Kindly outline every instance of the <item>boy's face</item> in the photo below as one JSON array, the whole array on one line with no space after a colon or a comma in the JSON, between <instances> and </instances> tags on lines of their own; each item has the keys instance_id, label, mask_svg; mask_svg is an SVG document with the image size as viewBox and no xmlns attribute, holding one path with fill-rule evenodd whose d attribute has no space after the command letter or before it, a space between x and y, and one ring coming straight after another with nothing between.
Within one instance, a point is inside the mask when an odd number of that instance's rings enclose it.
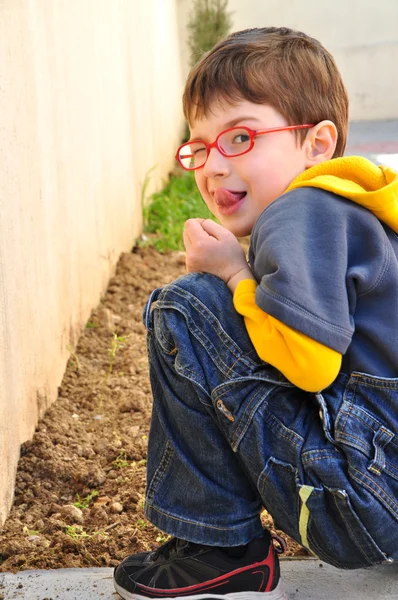
<instances>
[{"instance_id":1,"label":"boy's face","mask_svg":"<svg viewBox=\"0 0 398 600\"><path fill-rule=\"evenodd\" d=\"M212 148L205 165L195 172L196 183L207 206L223 226L239 237L250 234L258 217L265 208L283 193L296 176L306 169L305 143L302 147L297 140L293 131L280 131L257 136L251 151L243 155L229 158L222 155L217 148ZM242 125L254 130L283 126L287 125L286 120L272 107L243 100L233 105L223 102L217 102L212 105L211 110L207 116L192 122L190 141L197 139L212 143L220 132L231 127Z\"/></svg>"}]
</instances>

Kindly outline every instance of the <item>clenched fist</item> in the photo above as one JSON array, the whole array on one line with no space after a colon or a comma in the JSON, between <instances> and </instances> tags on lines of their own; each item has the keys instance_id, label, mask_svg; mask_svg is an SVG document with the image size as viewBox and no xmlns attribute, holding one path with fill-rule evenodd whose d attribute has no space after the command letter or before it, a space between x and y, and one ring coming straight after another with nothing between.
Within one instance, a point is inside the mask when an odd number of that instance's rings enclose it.
<instances>
[{"instance_id":1,"label":"clenched fist","mask_svg":"<svg viewBox=\"0 0 398 600\"><path fill-rule=\"evenodd\" d=\"M186 267L188 272L206 272L219 276L228 286L233 293L239 281L245 279L255 279L246 260L244 252L237 239L229 230L209 219L189 219L185 224L183 237L186 250Z\"/></svg>"}]
</instances>

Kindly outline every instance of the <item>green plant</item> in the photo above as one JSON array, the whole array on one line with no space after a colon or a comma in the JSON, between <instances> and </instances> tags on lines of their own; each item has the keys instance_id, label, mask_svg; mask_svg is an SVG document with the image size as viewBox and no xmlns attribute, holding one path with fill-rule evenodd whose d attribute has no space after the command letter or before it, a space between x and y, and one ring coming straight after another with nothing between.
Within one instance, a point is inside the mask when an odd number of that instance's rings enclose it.
<instances>
[{"instance_id":1,"label":"green plant","mask_svg":"<svg viewBox=\"0 0 398 600\"><path fill-rule=\"evenodd\" d=\"M190 218L196 217L201 218L214 218L204 203L197 189L193 173L181 170L171 176L163 190L152 195L148 204L143 210L144 222L144 233L150 234L149 239L137 241L140 246L152 246L162 254L170 250L184 250L182 233L185 221Z\"/></svg>"},{"instance_id":2,"label":"green plant","mask_svg":"<svg viewBox=\"0 0 398 600\"><path fill-rule=\"evenodd\" d=\"M227 13L227 8L228 0L197 0L194 4L194 8L187 25L189 33L188 40L188 45L190 52L190 66L193 66L205 52L209 51L216 43L228 34L232 25L231 13Z\"/></svg>"},{"instance_id":3,"label":"green plant","mask_svg":"<svg viewBox=\"0 0 398 600\"><path fill-rule=\"evenodd\" d=\"M125 452L121 452L118 456L112 463L113 467L116 469L121 469L126 468L130 466L130 464L126 459L126 454Z\"/></svg>"},{"instance_id":4,"label":"green plant","mask_svg":"<svg viewBox=\"0 0 398 600\"><path fill-rule=\"evenodd\" d=\"M80 362L78 357L71 344L70 343L67 347L68 352L69 350L71 363L72 364L76 372L79 372L80 370Z\"/></svg>"},{"instance_id":5,"label":"green plant","mask_svg":"<svg viewBox=\"0 0 398 600\"><path fill-rule=\"evenodd\" d=\"M84 538L89 538L93 536L91 536L85 532L83 527L79 525L71 525L65 527L65 532L70 538L78 540Z\"/></svg>"},{"instance_id":6,"label":"green plant","mask_svg":"<svg viewBox=\"0 0 398 600\"><path fill-rule=\"evenodd\" d=\"M165 543L167 541L171 538L171 536L166 534L160 533L156 538L156 542L160 543L161 544Z\"/></svg>"},{"instance_id":7,"label":"green plant","mask_svg":"<svg viewBox=\"0 0 398 600\"><path fill-rule=\"evenodd\" d=\"M138 519L136 523L136 526L139 528L144 529L148 527L148 523L143 519Z\"/></svg>"},{"instance_id":8,"label":"green plant","mask_svg":"<svg viewBox=\"0 0 398 600\"><path fill-rule=\"evenodd\" d=\"M123 336L119 336L114 332L111 347L108 351L110 354L110 361L108 369L108 376L112 374L114 362L115 362L116 355L119 350L124 347L127 339L127 337Z\"/></svg>"},{"instance_id":9,"label":"green plant","mask_svg":"<svg viewBox=\"0 0 398 600\"><path fill-rule=\"evenodd\" d=\"M94 490L94 491L90 492L86 497L81 497L78 493L77 496L77 500L78 501L74 502L74 506L81 509L84 508L88 508L90 504L92 499L99 495L99 492Z\"/></svg>"}]
</instances>

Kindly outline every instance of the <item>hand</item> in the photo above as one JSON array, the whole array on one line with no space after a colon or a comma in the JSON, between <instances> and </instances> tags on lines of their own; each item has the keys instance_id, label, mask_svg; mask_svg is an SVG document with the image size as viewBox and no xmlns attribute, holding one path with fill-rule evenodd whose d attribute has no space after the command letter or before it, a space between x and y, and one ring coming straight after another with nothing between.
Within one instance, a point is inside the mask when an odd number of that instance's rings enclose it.
<instances>
[{"instance_id":1,"label":"hand","mask_svg":"<svg viewBox=\"0 0 398 600\"><path fill-rule=\"evenodd\" d=\"M209 219L189 219L185 224L183 236L186 252L186 267L188 272L205 272L213 274L221 278L228 286L233 293L239 281L243 279L255 279L247 263L244 252L237 239L229 230Z\"/></svg>"}]
</instances>

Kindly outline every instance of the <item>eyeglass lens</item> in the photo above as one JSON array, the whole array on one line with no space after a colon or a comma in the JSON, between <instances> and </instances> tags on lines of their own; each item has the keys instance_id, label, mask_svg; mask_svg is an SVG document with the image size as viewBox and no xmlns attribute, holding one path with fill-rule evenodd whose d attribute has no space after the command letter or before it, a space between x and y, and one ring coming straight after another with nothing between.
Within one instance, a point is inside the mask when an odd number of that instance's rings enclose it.
<instances>
[{"instance_id":1,"label":"eyeglass lens","mask_svg":"<svg viewBox=\"0 0 398 600\"><path fill-rule=\"evenodd\" d=\"M250 150L252 142L249 132L244 129L236 128L222 133L218 139L218 148L227 156L234 156ZM208 156L206 145L201 141L195 142L186 143L180 150L178 157L182 165L186 169L195 169L204 165Z\"/></svg>"}]
</instances>

